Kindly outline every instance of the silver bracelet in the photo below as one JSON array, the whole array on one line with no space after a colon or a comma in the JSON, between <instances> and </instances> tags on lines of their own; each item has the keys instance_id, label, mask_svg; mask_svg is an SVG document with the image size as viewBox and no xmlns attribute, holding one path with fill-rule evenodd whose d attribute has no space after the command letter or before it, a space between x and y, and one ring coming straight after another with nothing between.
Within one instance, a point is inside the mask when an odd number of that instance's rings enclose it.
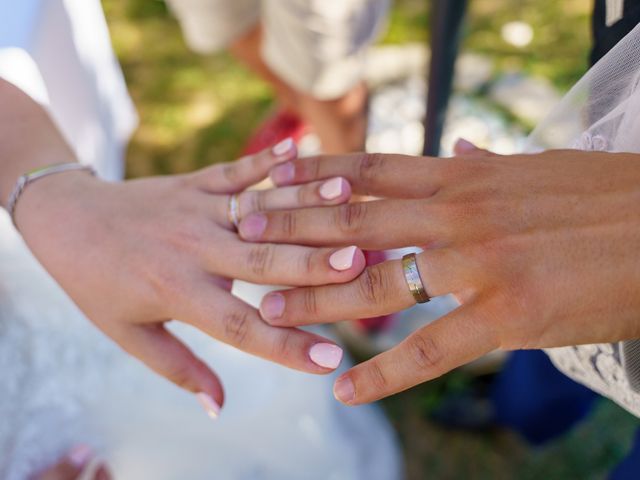
<instances>
[{"instance_id":1,"label":"silver bracelet","mask_svg":"<svg viewBox=\"0 0 640 480\"><path fill-rule=\"evenodd\" d=\"M15 211L17 203L27 186L41 178L51 175L61 173L72 171L86 171L95 176L96 172L93 167L73 162L53 165L39 168L29 172L19 177L10 195L7 206L7 210L14 225L17 229L15 218Z\"/></svg>"}]
</instances>

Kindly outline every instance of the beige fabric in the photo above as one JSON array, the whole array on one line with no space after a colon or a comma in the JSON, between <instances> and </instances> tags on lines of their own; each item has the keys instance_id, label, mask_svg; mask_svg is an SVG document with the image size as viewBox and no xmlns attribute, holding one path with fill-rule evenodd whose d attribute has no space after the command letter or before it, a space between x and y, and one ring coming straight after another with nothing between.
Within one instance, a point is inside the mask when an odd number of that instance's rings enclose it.
<instances>
[{"instance_id":1,"label":"beige fabric","mask_svg":"<svg viewBox=\"0 0 640 480\"><path fill-rule=\"evenodd\" d=\"M390 0L166 0L181 24L186 41L192 49L201 53L210 53L223 48L261 21L264 29L263 59L272 70L295 89L310 94L319 99L331 99L340 97L362 79L365 49L375 39L384 22Z\"/></svg>"}]
</instances>

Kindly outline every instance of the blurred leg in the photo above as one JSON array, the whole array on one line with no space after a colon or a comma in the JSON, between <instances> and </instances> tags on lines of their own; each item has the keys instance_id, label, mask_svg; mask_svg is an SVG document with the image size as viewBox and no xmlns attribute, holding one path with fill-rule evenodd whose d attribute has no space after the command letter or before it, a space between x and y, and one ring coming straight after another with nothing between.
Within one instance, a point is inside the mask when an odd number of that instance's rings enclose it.
<instances>
[{"instance_id":1,"label":"blurred leg","mask_svg":"<svg viewBox=\"0 0 640 480\"><path fill-rule=\"evenodd\" d=\"M367 126L367 107L368 91L364 82L360 82L342 97L334 100L318 100L308 94L300 94L299 103L301 116L313 126L321 141L324 152L331 154L336 154L355 151L364 151Z\"/></svg>"},{"instance_id":2,"label":"blurred leg","mask_svg":"<svg viewBox=\"0 0 640 480\"><path fill-rule=\"evenodd\" d=\"M297 91L278 76L264 61L261 54L262 46L262 26L258 25L229 46L231 53L259 75L273 87L279 100L285 108L296 113L313 126L321 141L325 153L340 153L363 150L366 132L366 114L367 90L363 82L358 83L343 95L335 99L323 100L306 93Z\"/></svg>"},{"instance_id":3,"label":"blurred leg","mask_svg":"<svg viewBox=\"0 0 640 480\"><path fill-rule=\"evenodd\" d=\"M598 394L570 379L556 369L544 352L536 350L517 351L512 354L494 383L492 397L498 423L513 429L523 435L530 443L538 445L565 433L588 414Z\"/></svg>"},{"instance_id":4,"label":"blurred leg","mask_svg":"<svg viewBox=\"0 0 640 480\"><path fill-rule=\"evenodd\" d=\"M290 87L264 63L261 57L262 31L262 26L257 24L251 30L236 40L229 46L229 50L233 55L261 77L274 88L280 102L288 109L297 112L297 95L291 87Z\"/></svg>"}]
</instances>

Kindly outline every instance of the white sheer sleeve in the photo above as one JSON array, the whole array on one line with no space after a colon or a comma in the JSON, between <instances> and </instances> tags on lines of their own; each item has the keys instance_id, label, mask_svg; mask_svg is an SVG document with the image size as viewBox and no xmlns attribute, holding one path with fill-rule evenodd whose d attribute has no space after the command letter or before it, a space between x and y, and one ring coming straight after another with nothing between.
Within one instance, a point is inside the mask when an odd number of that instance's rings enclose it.
<instances>
[{"instance_id":1,"label":"white sheer sleeve","mask_svg":"<svg viewBox=\"0 0 640 480\"><path fill-rule=\"evenodd\" d=\"M570 148L583 150L640 153L640 24L594 66L587 73L570 91L544 121L533 131L528 140L526 150L532 152L549 149ZM638 340L616 344L601 344L549 349L547 353L558 368L572 378L613 400L636 416L640 416L640 356L636 356Z\"/></svg>"}]
</instances>

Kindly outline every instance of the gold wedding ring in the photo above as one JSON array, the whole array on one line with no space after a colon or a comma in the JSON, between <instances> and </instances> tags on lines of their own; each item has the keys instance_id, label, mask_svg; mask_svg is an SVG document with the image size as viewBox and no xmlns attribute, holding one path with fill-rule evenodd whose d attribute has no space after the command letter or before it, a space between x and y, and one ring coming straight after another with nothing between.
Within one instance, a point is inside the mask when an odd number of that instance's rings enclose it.
<instances>
[{"instance_id":1,"label":"gold wedding ring","mask_svg":"<svg viewBox=\"0 0 640 480\"><path fill-rule=\"evenodd\" d=\"M426 291L417 265L415 252L405 255L402 259L402 263L404 275L410 291L416 302L421 304L429 302L430 298Z\"/></svg>"},{"instance_id":2,"label":"gold wedding ring","mask_svg":"<svg viewBox=\"0 0 640 480\"><path fill-rule=\"evenodd\" d=\"M232 194L229 199L228 210L228 218L230 222L237 230L241 219L240 214L240 209L239 202L237 194Z\"/></svg>"}]
</instances>

